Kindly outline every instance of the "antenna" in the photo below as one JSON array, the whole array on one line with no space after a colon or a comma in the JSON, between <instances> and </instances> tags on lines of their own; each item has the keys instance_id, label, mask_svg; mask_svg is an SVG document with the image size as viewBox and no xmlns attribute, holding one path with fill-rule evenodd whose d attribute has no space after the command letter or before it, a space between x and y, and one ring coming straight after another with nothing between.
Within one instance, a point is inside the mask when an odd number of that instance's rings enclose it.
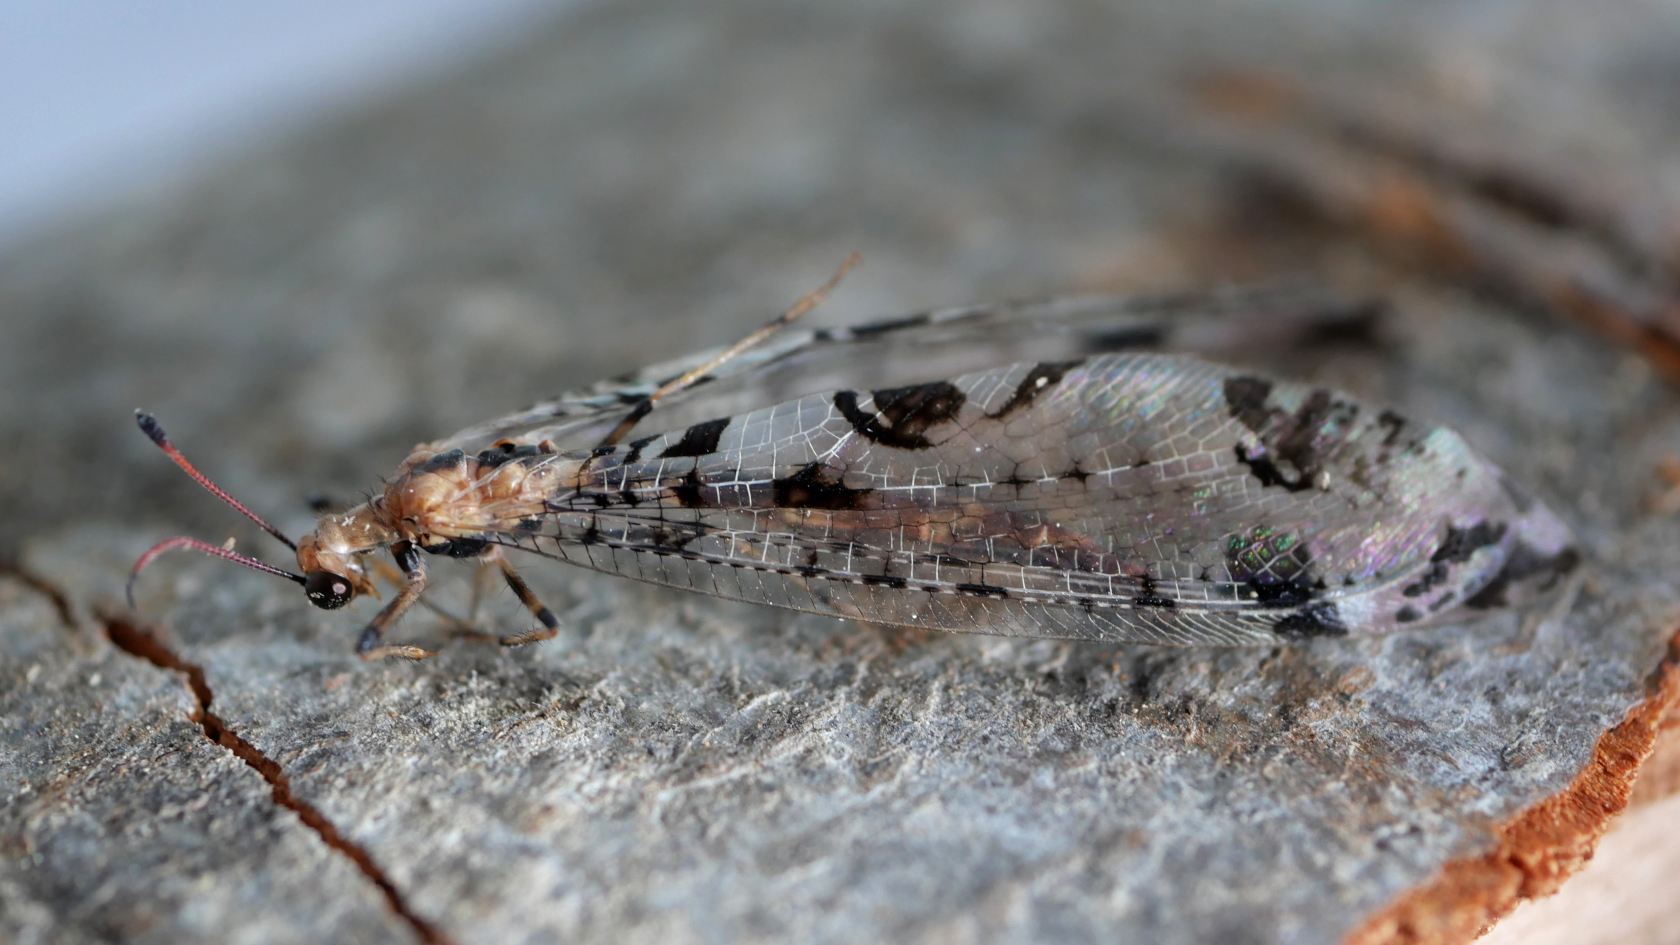
<instances>
[{"instance_id":1,"label":"antenna","mask_svg":"<svg viewBox=\"0 0 1680 945\"><path fill-rule=\"evenodd\" d=\"M161 555L169 551L183 548L230 560L256 570L285 578L301 585L307 583L304 577L266 564L258 560L233 551L231 539L227 546L219 546L188 537L175 537L159 543L146 551L133 566L126 588L126 595L131 610L135 607L133 588L142 571ZM207 490L238 511L293 550L298 550L295 543L217 486L191 464L169 440L161 426L154 417L144 411L136 410L136 418L140 429L180 467Z\"/></svg>"},{"instance_id":2,"label":"antenna","mask_svg":"<svg viewBox=\"0 0 1680 945\"><path fill-rule=\"evenodd\" d=\"M304 577L266 564L253 558L239 554L228 547L214 545L197 539L182 536L163 541L149 549L138 559L132 569L125 591L130 609L136 609L133 593L133 588L142 571L158 557L169 551L184 548L233 561L256 570L288 579L302 586L307 582Z\"/></svg>"},{"instance_id":3,"label":"antenna","mask_svg":"<svg viewBox=\"0 0 1680 945\"><path fill-rule=\"evenodd\" d=\"M136 419L140 429L181 468L207 490L244 515L295 552L298 546L276 528L265 521L220 488L195 468L170 441L158 421L151 415L141 410L136 410Z\"/></svg>"}]
</instances>

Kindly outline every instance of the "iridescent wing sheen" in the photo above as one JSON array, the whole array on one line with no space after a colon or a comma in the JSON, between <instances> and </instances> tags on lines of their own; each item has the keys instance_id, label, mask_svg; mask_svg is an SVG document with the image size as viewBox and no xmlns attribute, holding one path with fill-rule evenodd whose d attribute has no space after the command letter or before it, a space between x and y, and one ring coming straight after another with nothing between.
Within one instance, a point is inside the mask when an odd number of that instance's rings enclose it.
<instances>
[{"instance_id":1,"label":"iridescent wing sheen","mask_svg":"<svg viewBox=\"0 0 1680 945\"><path fill-rule=\"evenodd\" d=\"M1330 390L1276 380L1188 357L1153 354L1111 354L1014 364L908 386L811 394L594 452L577 487L550 496L542 515L505 516L487 539L587 567L723 597L889 624L1016 635L1181 644L1255 644L1314 637L1374 634L1435 619L1458 607L1503 604L1522 581L1544 584L1575 562L1568 529L1450 431L1365 405ZM537 461L578 461L584 450Z\"/></svg>"}]
</instances>

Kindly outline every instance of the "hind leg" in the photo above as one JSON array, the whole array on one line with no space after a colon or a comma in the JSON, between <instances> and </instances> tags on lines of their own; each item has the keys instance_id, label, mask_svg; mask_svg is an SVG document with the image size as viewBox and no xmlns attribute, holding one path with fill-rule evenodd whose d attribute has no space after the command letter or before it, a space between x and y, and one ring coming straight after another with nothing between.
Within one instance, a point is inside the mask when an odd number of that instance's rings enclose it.
<instances>
[{"instance_id":1,"label":"hind leg","mask_svg":"<svg viewBox=\"0 0 1680 945\"><path fill-rule=\"evenodd\" d=\"M709 361L666 383L639 403L601 442L602 447L616 445L653 409L660 400L688 388L701 381L718 368L746 352L819 305L838 284L848 270L860 261L858 253L851 253L825 285L808 293L781 315L764 326L748 335ZM510 586L517 578L509 577Z\"/></svg>"},{"instance_id":2,"label":"hind leg","mask_svg":"<svg viewBox=\"0 0 1680 945\"><path fill-rule=\"evenodd\" d=\"M485 583L483 579L492 568L499 570L504 580L521 602L542 626L523 633L500 636L494 639L503 646L517 646L553 638L558 632L560 625L552 611L541 602L508 560L500 547L491 545L479 557L481 568L479 575L475 577L474 600L474 616L475 620L480 588Z\"/></svg>"}]
</instances>

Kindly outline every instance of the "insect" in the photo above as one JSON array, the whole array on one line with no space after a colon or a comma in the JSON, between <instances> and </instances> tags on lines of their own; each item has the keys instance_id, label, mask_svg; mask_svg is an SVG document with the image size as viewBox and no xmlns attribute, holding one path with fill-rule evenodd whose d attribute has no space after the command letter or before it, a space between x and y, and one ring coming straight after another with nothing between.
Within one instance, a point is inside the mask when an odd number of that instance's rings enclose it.
<instances>
[{"instance_id":1,"label":"insect","mask_svg":"<svg viewBox=\"0 0 1680 945\"><path fill-rule=\"evenodd\" d=\"M378 496L346 512L326 515L296 544L217 488L176 450L152 417L139 414L140 427L194 478L295 550L300 575L189 537L165 540L137 561L129 583L161 552L190 547L300 583L312 604L332 610L374 590L375 551L390 550L403 588L364 628L355 649L364 658L431 656L434 651L384 641L386 632L426 591L425 553L478 560L482 574L500 574L539 626L498 640L511 646L553 637L560 624L510 563L513 550L706 594L891 625L1029 636L1189 645L1238 645L1377 634L1529 599L1575 567L1578 557L1568 528L1455 433L1327 389L1138 347L1164 343L1239 350L1353 322L1369 313L1308 291L1277 289L1157 299L1092 298L946 310L843 329L774 332L819 302L834 281L720 356L697 356L548 401L413 450ZM664 419L667 433L629 437L650 415Z\"/></svg>"}]
</instances>

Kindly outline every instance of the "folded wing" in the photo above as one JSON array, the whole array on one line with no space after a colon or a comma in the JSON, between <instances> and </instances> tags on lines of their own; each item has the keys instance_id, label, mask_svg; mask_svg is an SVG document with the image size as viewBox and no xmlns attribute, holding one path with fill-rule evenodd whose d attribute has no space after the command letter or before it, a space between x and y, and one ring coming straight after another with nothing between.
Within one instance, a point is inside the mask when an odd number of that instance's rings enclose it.
<instances>
[{"instance_id":1,"label":"folded wing","mask_svg":"<svg viewBox=\"0 0 1680 945\"><path fill-rule=\"evenodd\" d=\"M896 625L1023 635L1188 644L1231 644L1376 633L1427 621L1485 596L1513 571L1563 570L1574 561L1567 529L1449 430L1419 423L1323 388L1277 381L1183 356L1122 354L1016 364L909 386L815 394L624 444L591 457L579 487L550 497L544 515L507 522L493 540L595 569L720 596Z\"/></svg>"}]
</instances>

